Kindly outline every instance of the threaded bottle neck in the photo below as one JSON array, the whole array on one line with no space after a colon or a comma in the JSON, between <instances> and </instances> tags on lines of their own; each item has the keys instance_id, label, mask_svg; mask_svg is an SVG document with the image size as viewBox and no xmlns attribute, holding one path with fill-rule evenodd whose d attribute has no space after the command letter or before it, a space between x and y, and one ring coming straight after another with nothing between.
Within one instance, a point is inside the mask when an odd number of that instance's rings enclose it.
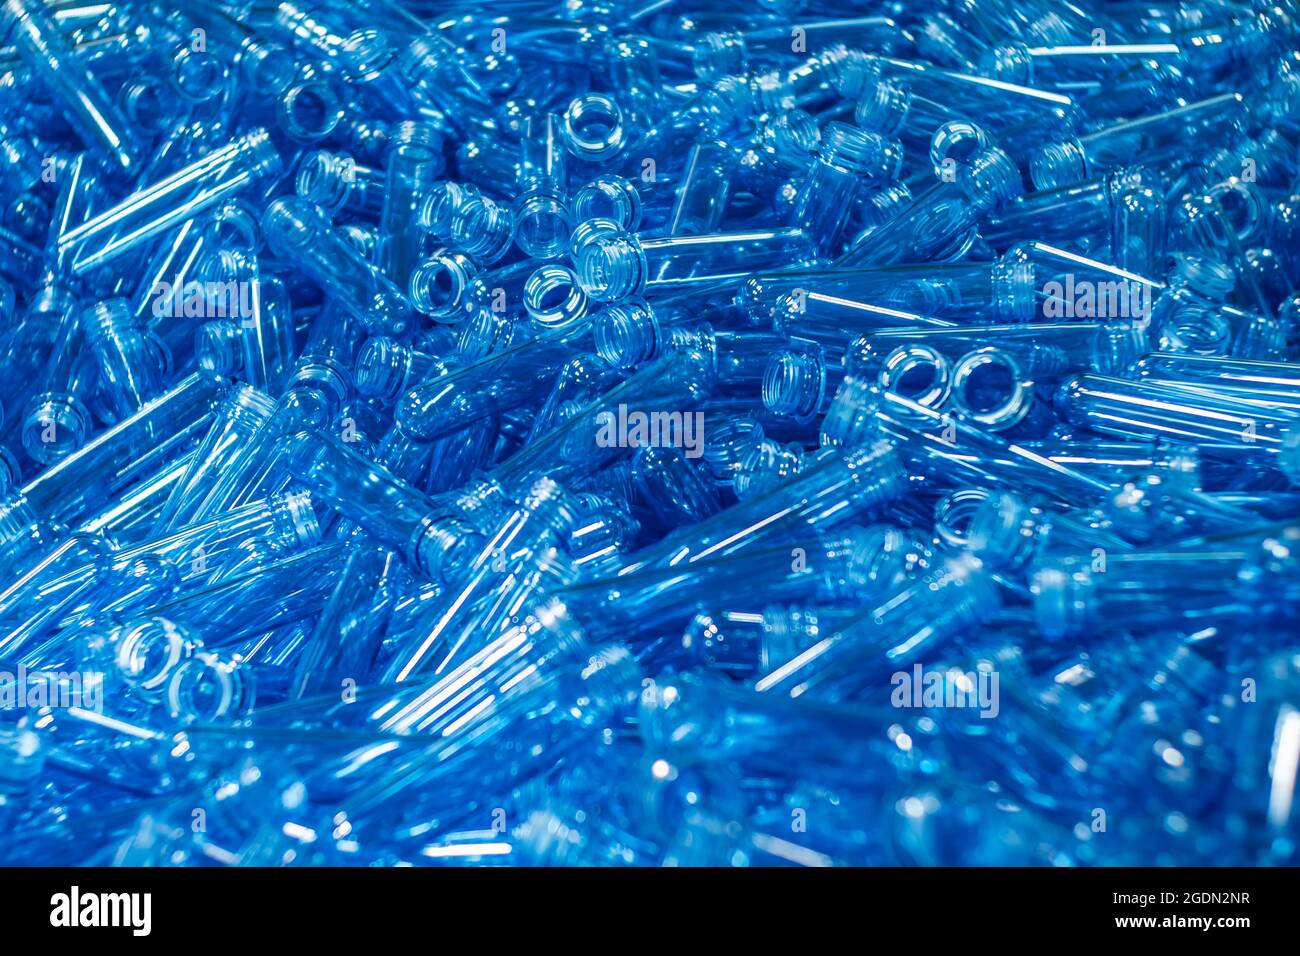
<instances>
[{"instance_id":1,"label":"threaded bottle neck","mask_svg":"<svg viewBox=\"0 0 1300 956\"><path fill-rule=\"evenodd\" d=\"M506 246L497 253L491 253L498 259L506 253L511 238L525 254L538 259L554 258L565 250L573 230L573 218L568 205L559 195L554 184L548 183L518 197L508 215L509 224L498 227L506 239Z\"/></svg>"},{"instance_id":2,"label":"threaded bottle neck","mask_svg":"<svg viewBox=\"0 0 1300 956\"><path fill-rule=\"evenodd\" d=\"M952 370L952 405L961 414L991 430L1000 431L1013 427L1027 416L1033 403L1033 383L1014 354L993 345L975 350L962 358Z\"/></svg>"},{"instance_id":3,"label":"threaded bottle neck","mask_svg":"<svg viewBox=\"0 0 1300 956\"><path fill-rule=\"evenodd\" d=\"M958 549L968 547L970 539L970 524L975 514L984 504L990 496L987 490L975 488L964 488L945 494L934 506L934 529L936 538L942 543L950 548Z\"/></svg>"},{"instance_id":4,"label":"threaded bottle neck","mask_svg":"<svg viewBox=\"0 0 1300 956\"><path fill-rule=\"evenodd\" d=\"M869 89L882 81L887 63L882 56L871 54L858 50L851 50L841 55L835 67L834 83L841 96L850 100L860 99Z\"/></svg>"},{"instance_id":5,"label":"threaded bottle neck","mask_svg":"<svg viewBox=\"0 0 1300 956\"><path fill-rule=\"evenodd\" d=\"M877 134L839 122L830 122L821 135L821 161L831 166L869 180L895 178L901 166L902 153L898 145Z\"/></svg>"},{"instance_id":6,"label":"threaded bottle neck","mask_svg":"<svg viewBox=\"0 0 1300 956\"><path fill-rule=\"evenodd\" d=\"M1030 178L1036 190L1053 190L1087 179L1088 165L1084 147L1076 139L1049 144L1039 149L1030 159Z\"/></svg>"},{"instance_id":7,"label":"threaded bottle neck","mask_svg":"<svg viewBox=\"0 0 1300 956\"><path fill-rule=\"evenodd\" d=\"M575 155L591 161L603 161L619 153L627 141L629 135L623 112L617 101L611 97L601 93L590 92L573 99L563 117L565 146Z\"/></svg>"},{"instance_id":8,"label":"threaded bottle neck","mask_svg":"<svg viewBox=\"0 0 1300 956\"><path fill-rule=\"evenodd\" d=\"M952 386L952 369L947 358L931 346L920 343L911 343L894 348L880 362L878 381L881 388L908 398L928 408L938 408L948 400Z\"/></svg>"},{"instance_id":9,"label":"threaded bottle neck","mask_svg":"<svg viewBox=\"0 0 1300 956\"><path fill-rule=\"evenodd\" d=\"M630 368L650 359L659 351L661 344L661 331L655 312L643 299L634 299L607 306L594 316L592 330L595 350L601 358L618 368Z\"/></svg>"},{"instance_id":10,"label":"threaded bottle neck","mask_svg":"<svg viewBox=\"0 0 1300 956\"><path fill-rule=\"evenodd\" d=\"M899 497L904 491L908 478L908 474L891 443L882 439L864 447L847 452L843 459L844 468L852 475L856 487L855 496L859 504L873 510L885 502Z\"/></svg>"},{"instance_id":11,"label":"threaded bottle neck","mask_svg":"<svg viewBox=\"0 0 1300 956\"><path fill-rule=\"evenodd\" d=\"M643 212L643 203L638 186L622 176L610 176L595 179L579 189L572 202L572 215L577 222L584 223L593 219L604 219L615 223L620 230L635 231L640 225Z\"/></svg>"},{"instance_id":12,"label":"threaded bottle neck","mask_svg":"<svg viewBox=\"0 0 1300 956\"><path fill-rule=\"evenodd\" d=\"M201 652L181 665L168 683L165 698L168 709L172 715L186 722L190 721L203 723L242 717L251 709L255 698L254 674L250 668L239 666L237 662L223 659L212 653Z\"/></svg>"},{"instance_id":13,"label":"threaded bottle neck","mask_svg":"<svg viewBox=\"0 0 1300 956\"><path fill-rule=\"evenodd\" d=\"M1023 566L1034 552L1042 532L1041 514L1015 495L1001 494L988 497L975 511L970 520L967 536L969 549L992 566L1016 568Z\"/></svg>"},{"instance_id":14,"label":"threaded bottle neck","mask_svg":"<svg viewBox=\"0 0 1300 956\"><path fill-rule=\"evenodd\" d=\"M613 235L604 235L584 244L578 256L576 273L580 283L589 296L599 301L612 301L641 293L647 279L647 265L644 251L638 238L632 234L622 233Z\"/></svg>"},{"instance_id":15,"label":"threaded bottle neck","mask_svg":"<svg viewBox=\"0 0 1300 956\"><path fill-rule=\"evenodd\" d=\"M865 378L850 376L843 380L828 408L822 424L821 439L823 445L853 447L861 444L877 433L876 413L880 400L880 390Z\"/></svg>"},{"instance_id":16,"label":"threaded bottle neck","mask_svg":"<svg viewBox=\"0 0 1300 956\"><path fill-rule=\"evenodd\" d=\"M1216 311L1199 305L1190 304L1186 307L1176 309L1161 322L1159 332L1158 350L1162 352L1181 352L1199 355L1226 355L1230 349L1232 335L1230 326L1225 317Z\"/></svg>"},{"instance_id":17,"label":"threaded bottle neck","mask_svg":"<svg viewBox=\"0 0 1300 956\"><path fill-rule=\"evenodd\" d=\"M443 240L450 239L452 224L462 204L481 195L476 187L452 182L442 182L433 186L430 192L421 205L418 217L419 224Z\"/></svg>"},{"instance_id":18,"label":"threaded bottle neck","mask_svg":"<svg viewBox=\"0 0 1300 956\"><path fill-rule=\"evenodd\" d=\"M983 58L982 72L1001 81L1022 86L1033 86L1033 63L1027 46L1023 44L1012 44L991 49Z\"/></svg>"},{"instance_id":19,"label":"threaded bottle neck","mask_svg":"<svg viewBox=\"0 0 1300 956\"><path fill-rule=\"evenodd\" d=\"M833 561L833 570L823 582L826 597L832 600L841 600L879 592L904 575L917 563L916 553L925 550L911 535L889 525L882 524L854 529L844 537L832 540L825 552Z\"/></svg>"},{"instance_id":20,"label":"threaded bottle neck","mask_svg":"<svg viewBox=\"0 0 1300 956\"><path fill-rule=\"evenodd\" d=\"M326 231L331 229L329 221L321 210L308 201L296 197L278 199L267 207L262 219L262 229L272 247L303 249L313 244Z\"/></svg>"},{"instance_id":21,"label":"threaded bottle neck","mask_svg":"<svg viewBox=\"0 0 1300 956\"><path fill-rule=\"evenodd\" d=\"M269 420L275 408L275 399L246 384L238 384L231 392L224 403L223 414L228 421L250 434Z\"/></svg>"},{"instance_id":22,"label":"threaded bottle neck","mask_svg":"<svg viewBox=\"0 0 1300 956\"><path fill-rule=\"evenodd\" d=\"M81 315L81 322L88 341L93 345L111 338L142 331L143 326L125 298L117 298L96 303L83 311Z\"/></svg>"},{"instance_id":23,"label":"threaded bottle neck","mask_svg":"<svg viewBox=\"0 0 1300 956\"><path fill-rule=\"evenodd\" d=\"M375 336L368 339L358 355L354 372L354 385L361 395L378 398L384 401L392 401L399 395L409 373L413 354L411 347L385 336Z\"/></svg>"},{"instance_id":24,"label":"threaded bottle neck","mask_svg":"<svg viewBox=\"0 0 1300 956\"><path fill-rule=\"evenodd\" d=\"M461 313L471 306L471 290L478 280L479 270L466 256L444 250L428 259L413 270L409 283L409 290L413 306L420 312L433 318L449 321L460 317Z\"/></svg>"},{"instance_id":25,"label":"threaded bottle neck","mask_svg":"<svg viewBox=\"0 0 1300 956\"><path fill-rule=\"evenodd\" d=\"M705 117L703 133L710 137L718 136L727 129L739 125L754 112L755 98L746 79L736 76L725 76L700 97L701 110Z\"/></svg>"},{"instance_id":26,"label":"threaded bottle neck","mask_svg":"<svg viewBox=\"0 0 1300 956\"><path fill-rule=\"evenodd\" d=\"M1086 626L1091 617L1091 592L1094 580L1086 569L1072 570L1069 560L1061 560L1038 566L1033 575L1031 591L1033 598L1035 617L1041 632L1049 639L1057 639L1078 633Z\"/></svg>"},{"instance_id":27,"label":"threaded bottle neck","mask_svg":"<svg viewBox=\"0 0 1300 956\"><path fill-rule=\"evenodd\" d=\"M855 121L860 128L885 136L895 136L905 123L910 110L912 94L908 86L888 81L884 81L876 85L859 101L854 114Z\"/></svg>"},{"instance_id":28,"label":"threaded bottle neck","mask_svg":"<svg viewBox=\"0 0 1300 956\"><path fill-rule=\"evenodd\" d=\"M1000 321L1020 323L1032 321L1037 312L1036 269L1032 262L1018 256L1006 255L993 263L990 276L995 314Z\"/></svg>"},{"instance_id":29,"label":"threaded bottle neck","mask_svg":"<svg viewBox=\"0 0 1300 956\"><path fill-rule=\"evenodd\" d=\"M431 152L440 151L442 144L442 135L434 125L424 122L407 120L397 124L390 132L390 150L408 147L416 147Z\"/></svg>"},{"instance_id":30,"label":"threaded bottle neck","mask_svg":"<svg viewBox=\"0 0 1300 956\"><path fill-rule=\"evenodd\" d=\"M595 649L589 649L576 626L566 616L560 617L551 612L543 620L549 620L548 630L553 634L561 631L567 654L583 654L581 666L577 673L581 684L576 689L576 699L582 701L581 721L588 725L609 719L622 709L630 710L636 705L643 682L641 667L630 651L620 644L607 644Z\"/></svg>"},{"instance_id":31,"label":"threaded bottle neck","mask_svg":"<svg viewBox=\"0 0 1300 956\"><path fill-rule=\"evenodd\" d=\"M1101 374L1124 377L1135 362L1150 351L1146 328L1136 323L1126 322L1105 323L1096 331L1092 346L1091 368ZM1049 377L1035 373L1038 378ZM1061 364L1066 364L1069 360L1063 359Z\"/></svg>"},{"instance_id":32,"label":"threaded bottle neck","mask_svg":"<svg viewBox=\"0 0 1300 956\"><path fill-rule=\"evenodd\" d=\"M1006 153L995 147L980 151L974 156L961 179L967 200L980 209L995 211L1010 200L1023 193L1023 185L1020 171Z\"/></svg>"},{"instance_id":33,"label":"threaded bottle neck","mask_svg":"<svg viewBox=\"0 0 1300 956\"><path fill-rule=\"evenodd\" d=\"M250 159L249 167L254 176L266 178L276 176L283 170L283 160L274 143L268 130L260 127L246 134L241 141L241 149Z\"/></svg>"},{"instance_id":34,"label":"threaded bottle neck","mask_svg":"<svg viewBox=\"0 0 1300 956\"><path fill-rule=\"evenodd\" d=\"M483 535L463 520L450 516L427 519L416 531L408 550L418 568L432 580L447 582L453 580L458 570L464 567L473 555L478 553L483 543Z\"/></svg>"},{"instance_id":35,"label":"threaded bottle neck","mask_svg":"<svg viewBox=\"0 0 1300 956\"><path fill-rule=\"evenodd\" d=\"M24 421L21 439L24 448L35 461L47 465L61 460L81 448L93 427L90 413L76 396L69 393L46 393L37 397L28 412Z\"/></svg>"},{"instance_id":36,"label":"threaded bottle neck","mask_svg":"<svg viewBox=\"0 0 1300 956\"><path fill-rule=\"evenodd\" d=\"M536 269L525 282L523 293L523 303L526 311L535 324L545 330L554 330L569 327L586 317L590 298L582 290L575 275L568 267L556 264L547 264Z\"/></svg>"},{"instance_id":37,"label":"threaded bottle neck","mask_svg":"<svg viewBox=\"0 0 1300 956\"><path fill-rule=\"evenodd\" d=\"M764 371L762 386L762 398L765 408L774 415L792 418L798 421L809 421L819 410L825 395L826 385L826 369L824 357L820 349L799 350L783 349L774 356Z\"/></svg>"},{"instance_id":38,"label":"threaded bottle neck","mask_svg":"<svg viewBox=\"0 0 1300 956\"><path fill-rule=\"evenodd\" d=\"M806 168L821 143L821 131L815 117L803 110L795 109L786 112L775 118L765 127L764 134L779 161L796 168Z\"/></svg>"},{"instance_id":39,"label":"threaded bottle neck","mask_svg":"<svg viewBox=\"0 0 1300 956\"><path fill-rule=\"evenodd\" d=\"M290 139L302 143L318 142L332 134L345 117L345 105L337 83L333 78L318 74L317 78L302 79L288 86L281 92L276 107L279 126ZM268 159L273 154L278 169L279 156L272 151L261 150L261 155Z\"/></svg>"},{"instance_id":40,"label":"threaded bottle neck","mask_svg":"<svg viewBox=\"0 0 1300 956\"><path fill-rule=\"evenodd\" d=\"M1222 301L1230 294L1236 283L1236 276L1226 263L1218 259L1187 254L1177 254L1173 257L1173 268L1169 277L1169 287L1176 293L1184 289L1213 301Z\"/></svg>"},{"instance_id":41,"label":"threaded bottle neck","mask_svg":"<svg viewBox=\"0 0 1300 956\"><path fill-rule=\"evenodd\" d=\"M764 492L799 472L805 459L802 449L797 446L784 446L769 438L764 438L749 449L740 462L733 479L733 488L738 498L745 499Z\"/></svg>"},{"instance_id":42,"label":"threaded bottle neck","mask_svg":"<svg viewBox=\"0 0 1300 956\"><path fill-rule=\"evenodd\" d=\"M789 605L785 606L770 606L764 609L762 616L763 633L758 664L760 673L766 673L786 662L794 659L796 655L829 635L828 630L823 627L820 609L812 606Z\"/></svg>"},{"instance_id":43,"label":"threaded bottle neck","mask_svg":"<svg viewBox=\"0 0 1300 956\"><path fill-rule=\"evenodd\" d=\"M148 700L158 701L168 681L183 662L189 659L204 644L197 633L164 617L149 617L123 626L115 630L109 639L114 646L113 663L119 675L133 690Z\"/></svg>"},{"instance_id":44,"label":"threaded bottle neck","mask_svg":"<svg viewBox=\"0 0 1300 956\"><path fill-rule=\"evenodd\" d=\"M254 88L278 94L292 82L297 70L297 63L289 50L274 43L269 44L251 39L243 45L243 53L240 59L240 68L243 78Z\"/></svg>"},{"instance_id":45,"label":"threaded bottle neck","mask_svg":"<svg viewBox=\"0 0 1300 956\"><path fill-rule=\"evenodd\" d=\"M745 40L742 34L734 30L711 32L705 35L699 43L695 45L692 56L694 73L701 79L712 80L729 75L739 74L744 71L746 60Z\"/></svg>"},{"instance_id":46,"label":"threaded bottle neck","mask_svg":"<svg viewBox=\"0 0 1300 956\"><path fill-rule=\"evenodd\" d=\"M348 35L341 46L339 54L346 77L353 82L368 82L378 78L382 72L397 56L397 52L390 43L384 33L374 29L360 29Z\"/></svg>"},{"instance_id":47,"label":"threaded bottle neck","mask_svg":"<svg viewBox=\"0 0 1300 956\"><path fill-rule=\"evenodd\" d=\"M357 180L355 161L349 156L322 151L316 151L307 155L300 164L295 183L295 190L300 197L320 206L330 213L335 213L342 209Z\"/></svg>"},{"instance_id":48,"label":"threaded bottle neck","mask_svg":"<svg viewBox=\"0 0 1300 956\"><path fill-rule=\"evenodd\" d=\"M532 519L537 521L558 535L564 534L575 523L577 511L575 504L559 483L550 478L541 478L534 483L521 501L522 507L532 515Z\"/></svg>"},{"instance_id":49,"label":"threaded bottle neck","mask_svg":"<svg viewBox=\"0 0 1300 956\"><path fill-rule=\"evenodd\" d=\"M274 507L276 530L276 540L283 549L290 550L310 547L320 540L320 525L313 508L310 495L304 491L277 497L274 501Z\"/></svg>"},{"instance_id":50,"label":"threaded bottle neck","mask_svg":"<svg viewBox=\"0 0 1300 956\"><path fill-rule=\"evenodd\" d=\"M455 327L454 346L440 351L445 352L454 352L458 361L470 363L525 341L527 330L507 312L490 309L472 309L468 319Z\"/></svg>"},{"instance_id":51,"label":"threaded bottle neck","mask_svg":"<svg viewBox=\"0 0 1300 956\"><path fill-rule=\"evenodd\" d=\"M397 68L403 78L417 86L434 76L444 63L451 62L455 55L455 47L446 39L426 33L412 41L398 59Z\"/></svg>"},{"instance_id":52,"label":"threaded bottle neck","mask_svg":"<svg viewBox=\"0 0 1300 956\"><path fill-rule=\"evenodd\" d=\"M459 205L451 224L451 236L456 245L480 262L487 264L496 262L508 251L514 235L514 222L509 209L482 195L478 195L468 199Z\"/></svg>"}]
</instances>

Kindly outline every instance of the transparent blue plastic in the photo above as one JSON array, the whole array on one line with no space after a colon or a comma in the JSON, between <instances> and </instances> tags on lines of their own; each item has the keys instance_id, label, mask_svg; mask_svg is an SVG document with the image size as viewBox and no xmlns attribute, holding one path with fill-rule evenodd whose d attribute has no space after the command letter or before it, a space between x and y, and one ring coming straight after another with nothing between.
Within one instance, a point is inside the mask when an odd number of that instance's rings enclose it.
<instances>
[{"instance_id":1,"label":"transparent blue plastic","mask_svg":"<svg viewBox=\"0 0 1300 956\"><path fill-rule=\"evenodd\" d=\"M592 298L602 301L618 300L645 292L670 292L694 286L713 287L737 284L753 272L779 262L806 261L813 255L809 240L801 230L792 228L753 232L721 233L691 237L649 238L623 233L599 237L580 251L574 268L583 288Z\"/></svg>"},{"instance_id":2,"label":"transparent blue plastic","mask_svg":"<svg viewBox=\"0 0 1300 956\"><path fill-rule=\"evenodd\" d=\"M262 180L275 177L281 171L282 161L266 130L258 129L232 141L134 194L64 233L59 248L73 250L72 269L78 276L103 266L137 249L145 242L222 200Z\"/></svg>"},{"instance_id":3,"label":"transparent blue plastic","mask_svg":"<svg viewBox=\"0 0 1300 956\"><path fill-rule=\"evenodd\" d=\"M24 61L58 97L67 116L87 146L93 146L107 154L120 170L133 173L141 161L142 149L132 129L94 73L80 57L43 4L34 0L10 0L3 9L3 23L6 35Z\"/></svg>"},{"instance_id":4,"label":"transparent blue plastic","mask_svg":"<svg viewBox=\"0 0 1300 956\"><path fill-rule=\"evenodd\" d=\"M410 320L410 308L399 289L373 265L367 262L339 236L328 219L319 208L298 199L281 199L269 205L261 223L269 245L324 288L368 330L381 334L399 334L406 329Z\"/></svg>"}]
</instances>

